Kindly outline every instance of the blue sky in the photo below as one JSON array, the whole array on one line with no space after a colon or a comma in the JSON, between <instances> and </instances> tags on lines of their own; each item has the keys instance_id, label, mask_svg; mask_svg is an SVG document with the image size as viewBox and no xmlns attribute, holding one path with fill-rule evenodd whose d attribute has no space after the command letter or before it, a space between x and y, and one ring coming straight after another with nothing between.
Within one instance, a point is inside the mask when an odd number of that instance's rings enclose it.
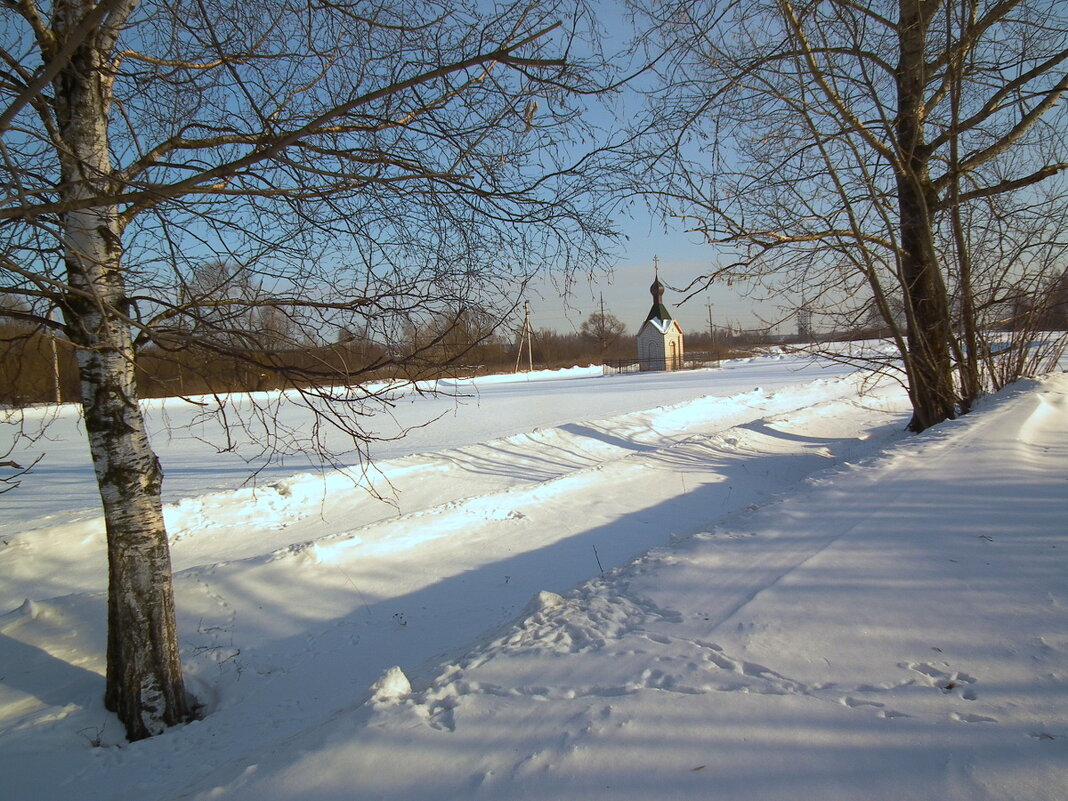
<instances>
[{"instance_id":1,"label":"blue sky","mask_svg":"<svg viewBox=\"0 0 1068 801\"><path fill-rule=\"evenodd\" d=\"M530 296L533 326L537 329L550 328L565 333L577 329L589 314L599 310L601 292L604 297L605 309L625 323L631 333L635 333L648 312L652 301L649 289L654 277L654 256L658 261L661 280L668 288L664 300L685 331L706 329L708 322L708 304L712 303L712 319L716 326L732 325L747 328L762 327L760 316L769 319L776 316L776 310L770 303L765 307L742 296L736 289L720 283L681 304L685 295L673 289L682 289L695 277L708 271L717 255L714 248L694 241L694 236L683 231L664 231L658 222L646 216L642 219L620 221L620 226L630 233L620 244L621 255L615 267L609 274L578 278L565 297L561 298L559 288L547 280L536 283Z\"/></svg>"},{"instance_id":2,"label":"blue sky","mask_svg":"<svg viewBox=\"0 0 1068 801\"><path fill-rule=\"evenodd\" d=\"M773 304L763 304L746 298L736 289L721 283L681 304L685 295L679 291L697 277L710 271L719 256L717 249L702 242L699 236L685 231L681 223L666 225L645 210L641 201L629 204L615 219L616 227L626 235L616 245L619 256L611 273L577 278L564 298L559 287L547 278L533 285L530 297L533 327L553 329L564 333L577 330L589 314L599 310L602 292L606 310L624 322L634 334L645 318L651 304L649 288L654 276L654 256L658 261L661 280L668 288L664 300L686 331L708 329L708 304L712 303L712 318L715 325L748 328L766 327L762 320L776 319L780 314ZM638 94L625 89L612 97L601 97L590 106L586 119L606 131L617 130L629 114L640 113L644 102ZM614 42L622 48L631 35L623 4L617 0L595 0L606 49L612 51Z\"/></svg>"}]
</instances>

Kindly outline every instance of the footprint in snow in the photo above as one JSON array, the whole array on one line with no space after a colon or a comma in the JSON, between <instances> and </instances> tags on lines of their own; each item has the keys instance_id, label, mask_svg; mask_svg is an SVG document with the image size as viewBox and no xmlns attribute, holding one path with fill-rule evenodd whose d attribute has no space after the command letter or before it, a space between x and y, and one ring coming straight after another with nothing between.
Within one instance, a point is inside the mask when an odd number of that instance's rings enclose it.
<instances>
[{"instance_id":1,"label":"footprint in snow","mask_svg":"<svg viewBox=\"0 0 1068 801\"><path fill-rule=\"evenodd\" d=\"M958 722L971 723L996 723L999 721L995 718L973 714L967 714L954 712L949 715L951 719Z\"/></svg>"},{"instance_id":2,"label":"footprint in snow","mask_svg":"<svg viewBox=\"0 0 1068 801\"><path fill-rule=\"evenodd\" d=\"M901 663L899 666L921 675L929 686L936 687L947 694L961 689L961 697L971 701L976 700L978 696L974 688L968 686L977 682L976 678L966 673L948 670L944 670L940 667L926 662L920 663ZM940 663L945 668L950 667L945 663Z\"/></svg>"}]
</instances>

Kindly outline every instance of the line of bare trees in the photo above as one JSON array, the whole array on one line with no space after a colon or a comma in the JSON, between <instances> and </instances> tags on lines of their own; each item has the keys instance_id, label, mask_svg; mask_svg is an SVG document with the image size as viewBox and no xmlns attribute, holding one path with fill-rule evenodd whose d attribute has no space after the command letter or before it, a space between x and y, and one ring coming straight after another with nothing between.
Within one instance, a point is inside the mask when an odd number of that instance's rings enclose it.
<instances>
[{"instance_id":1,"label":"line of bare trees","mask_svg":"<svg viewBox=\"0 0 1068 801\"><path fill-rule=\"evenodd\" d=\"M136 376L139 398L192 397L291 389L300 374L321 373L312 383L306 380L298 385L308 391L347 385L350 381L377 382L390 380L421 381L514 371L519 344L512 330L477 311L466 310L459 313L438 315L418 325L411 320L392 342L375 342L357 332L339 329L335 341L325 345L299 341L299 332L283 335L278 328L263 333L253 327L234 332L240 344L217 332L211 346L203 346L198 339L155 340L137 349ZM76 351L70 342L30 325L0 324L0 405L13 408L34 404L81 401ZM531 337L532 359L535 369L554 369L631 358L636 354L636 339L617 318L606 314L610 322L602 327L597 312L584 321L579 331L563 333L548 329L537 330ZM399 350L409 355L402 360L392 356Z\"/></svg>"}]
</instances>

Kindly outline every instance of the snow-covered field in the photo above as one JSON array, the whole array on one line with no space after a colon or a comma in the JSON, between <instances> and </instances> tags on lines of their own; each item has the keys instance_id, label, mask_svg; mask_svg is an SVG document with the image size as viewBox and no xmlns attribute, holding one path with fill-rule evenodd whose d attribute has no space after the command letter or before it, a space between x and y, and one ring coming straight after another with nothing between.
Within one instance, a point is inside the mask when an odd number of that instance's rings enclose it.
<instances>
[{"instance_id":1,"label":"snow-covered field","mask_svg":"<svg viewBox=\"0 0 1068 801\"><path fill-rule=\"evenodd\" d=\"M29 449L48 455L17 491L0 496L0 797L14 799L277 799L435 801L446 799L961 799L1068 799L1068 375L1061 372L987 399L976 413L917 436L906 436L907 402L895 385L871 386L845 368L779 355L691 373L602 377L597 369L484 379L452 386L463 398L403 397L380 425L383 436L434 419L405 438L374 445L375 470L360 481L295 462L261 471L254 486L242 486L249 467L237 453L216 454L216 431L178 400L147 405L164 468L184 663L206 718L129 745L102 704L106 578L100 521L84 445L73 409L34 412L55 417L46 438ZM308 425L294 410L284 410L284 426Z\"/></svg>"}]
</instances>

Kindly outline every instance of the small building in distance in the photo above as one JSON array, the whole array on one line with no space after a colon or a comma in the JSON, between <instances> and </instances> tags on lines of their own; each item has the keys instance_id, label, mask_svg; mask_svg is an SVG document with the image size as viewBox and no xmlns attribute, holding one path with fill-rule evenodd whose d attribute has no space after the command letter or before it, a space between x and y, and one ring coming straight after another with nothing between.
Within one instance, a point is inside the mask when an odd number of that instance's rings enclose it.
<instances>
[{"instance_id":1,"label":"small building in distance","mask_svg":"<svg viewBox=\"0 0 1068 801\"><path fill-rule=\"evenodd\" d=\"M663 301L664 287L657 275L649 290L653 297L653 305L646 319L640 327L637 337L638 356L641 371L682 369L684 356L683 332L677 321L673 319Z\"/></svg>"}]
</instances>

